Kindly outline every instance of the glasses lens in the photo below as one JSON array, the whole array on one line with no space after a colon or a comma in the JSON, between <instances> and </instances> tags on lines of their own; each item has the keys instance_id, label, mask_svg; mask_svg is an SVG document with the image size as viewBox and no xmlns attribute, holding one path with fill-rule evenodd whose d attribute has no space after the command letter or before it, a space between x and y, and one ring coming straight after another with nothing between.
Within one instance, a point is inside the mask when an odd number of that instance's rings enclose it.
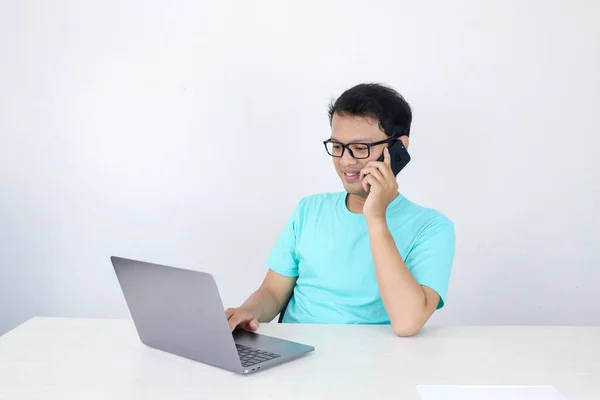
<instances>
[{"instance_id":1,"label":"glasses lens","mask_svg":"<svg viewBox=\"0 0 600 400\"><path fill-rule=\"evenodd\" d=\"M349 147L352 151L354 157L359 159L364 158L368 158L369 156L369 148L367 145L361 144L350 144Z\"/></svg>"},{"instance_id":2,"label":"glasses lens","mask_svg":"<svg viewBox=\"0 0 600 400\"><path fill-rule=\"evenodd\" d=\"M329 143L326 143L327 152L332 156L336 157L340 157L342 155L343 151L343 147L341 144L328 142Z\"/></svg>"}]
</instances>

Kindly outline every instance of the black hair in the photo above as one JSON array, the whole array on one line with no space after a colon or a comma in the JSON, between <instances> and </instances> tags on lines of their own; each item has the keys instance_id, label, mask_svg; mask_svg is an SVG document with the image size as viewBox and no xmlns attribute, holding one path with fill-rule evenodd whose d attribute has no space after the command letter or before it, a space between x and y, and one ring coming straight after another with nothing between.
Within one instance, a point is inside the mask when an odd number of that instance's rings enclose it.
<instances>
[{"instance_id":1,"label":"black hair","mask_svg":"<svg viewBox=\"0 0 600 400\"><path fill-rule=\"evenodd\" d=\"M389 137L409 136L412 119L412 112L410 106L398 92L391 88L381 84L369 83L357 85L345 91L336 101L331 103L328 110L330 125L335 114L342 116L350 115L362 117L371 117L377 120L382 131Z\"/></svg>"}]
</instances>

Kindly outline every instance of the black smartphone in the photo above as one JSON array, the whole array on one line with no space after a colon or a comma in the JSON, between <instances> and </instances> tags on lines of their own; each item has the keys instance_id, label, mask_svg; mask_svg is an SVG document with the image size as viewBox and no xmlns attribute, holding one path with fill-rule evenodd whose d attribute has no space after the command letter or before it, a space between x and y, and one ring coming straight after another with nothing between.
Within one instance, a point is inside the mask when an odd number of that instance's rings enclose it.
<instances>
[{"instance_id":1,"label":"black smartphone","mask_svg":"<svg viewBox=\"0 0 600 400\"><path fill-rule=\"evenodd\" d=\"M390 159L391 168L395 176L408 164L411 158L406 148L401 140L395 140L388 148L390 155L391 161ZM377 161L384 161L384 156L383 153Z\"/></svg>"}]
</instances>

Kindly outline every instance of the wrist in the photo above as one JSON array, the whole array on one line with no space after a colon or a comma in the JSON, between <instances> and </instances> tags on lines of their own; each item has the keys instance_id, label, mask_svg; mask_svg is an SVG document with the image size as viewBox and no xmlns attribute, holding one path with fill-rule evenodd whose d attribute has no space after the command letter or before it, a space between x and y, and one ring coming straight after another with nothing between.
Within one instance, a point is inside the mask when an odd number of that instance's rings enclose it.
<instances>
[{"instance_id":1,"label":"wrist","mask_svg":"<svg viewBox=\"0 0 600 400\"><path fill-rule=\"evenodd\" d=\"M387 223L385 216L369 216L365 218L367 225L368 229L371 231L380 230L384 230L388 228Z\"/></svg>"},{"instance_id":2,"label":"wrist","mask_svg":"<svg viewBox=\"0 0 600 400\"><path fill-rule=\"evenodd\" d=\"M251 315L258 320L260 318L261 314L261 310L260 303L256 301L256 299L252 297L251 297L238 308L243 309Z\"/></svg>"}]
</instances>

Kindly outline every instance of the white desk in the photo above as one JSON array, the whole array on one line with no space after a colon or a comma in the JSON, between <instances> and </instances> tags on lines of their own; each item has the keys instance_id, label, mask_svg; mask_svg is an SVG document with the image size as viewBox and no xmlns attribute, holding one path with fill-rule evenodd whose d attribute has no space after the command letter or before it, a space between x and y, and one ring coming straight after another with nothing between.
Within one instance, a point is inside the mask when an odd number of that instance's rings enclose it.
<instances>
[{"instance_id":1,"label":"white desk","mask_svg":"<svg viewBox=\"0 0 600 400\"><path fill-rule=\"evenodd\" d=\"M35 318L0 337L0 399L210 399L237 398L241 400L274 398L381 399L420 399L414 387L418 384L448 384L553 385L571 400L581 399L600 400L600 327L429 327L413 338L395 338L389 327L377 326L263 324L260 329L262 333L307 343L316 346L315 352L300 359L248 376L241 376L145 347L139 341L132 322L125 320Z\"/></svg>"}]
</instances>

